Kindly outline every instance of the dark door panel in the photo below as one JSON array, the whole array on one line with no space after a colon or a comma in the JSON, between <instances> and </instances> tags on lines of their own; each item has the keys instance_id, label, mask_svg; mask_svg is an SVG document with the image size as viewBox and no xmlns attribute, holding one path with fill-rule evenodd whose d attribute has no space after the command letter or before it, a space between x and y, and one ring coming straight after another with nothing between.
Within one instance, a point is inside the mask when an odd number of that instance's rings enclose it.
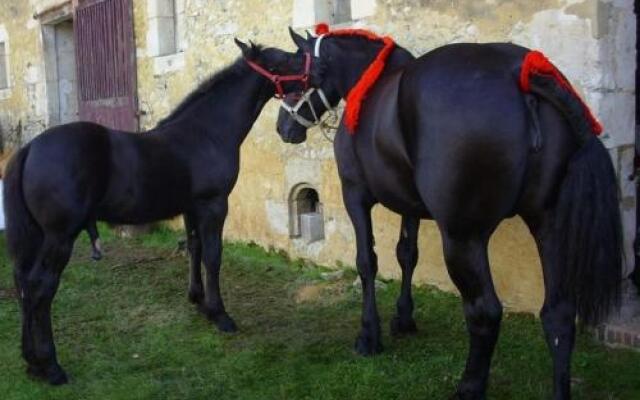
<instances>
[{"instance_id":1,"label":"dark door panel","mask_svg":"<svg viewBox=\"0 0 640 400\"><path fill-rule=\"evenodd\" d=\"M111 128L130 131L138 131L136 80L136 67L132 4L131 0L80 0L75 10L75 29L78 77L78 103L80 120L96 122Z\"/></svg>"}]
</instances>

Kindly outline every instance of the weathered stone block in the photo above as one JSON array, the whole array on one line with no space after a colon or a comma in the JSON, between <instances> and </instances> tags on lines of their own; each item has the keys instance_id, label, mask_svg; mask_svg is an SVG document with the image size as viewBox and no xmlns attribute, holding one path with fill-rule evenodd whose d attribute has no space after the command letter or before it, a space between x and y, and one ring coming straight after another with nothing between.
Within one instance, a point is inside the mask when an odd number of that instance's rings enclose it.
<instances>
[{"instance_id":1,"label":"weathered stone block","mask_svg":"<svg viewBox=\"0 0 640 400\"><path fill-rule=\"evenodd\" d=\"M301 236L305 241L307 243L312 243L324 239L324 223L322 214L317 212L312 212L308 213L304 213L300 215L300 224Z\"/></svg>"}]
</instances>

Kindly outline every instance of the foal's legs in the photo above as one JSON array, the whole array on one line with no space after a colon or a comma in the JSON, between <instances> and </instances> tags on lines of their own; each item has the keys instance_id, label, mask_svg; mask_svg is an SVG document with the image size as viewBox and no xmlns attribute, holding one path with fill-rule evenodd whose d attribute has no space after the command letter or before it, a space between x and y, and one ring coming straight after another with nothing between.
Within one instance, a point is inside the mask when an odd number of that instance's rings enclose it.
<instances>
[{"instance_id":1,"label":"foal's legs","mask_svg":"<svg viewBox=\"0 0 640 400\"><path fill-rule=\"evenodd\" d=\"M502 314L502 306L496 295L491 277L487 253L487 246L489 235L453 235L443 230L443 238L444 254L449 274L462 295L464 313L467 325L467 329L470 336L468 357L465 369L457 390L457 399L484 399L488 380L491 359L498 336Z\"/></svg>"},{"instance_id":2,"label":"foal's legs","mask_svg":"<svg viewBox=\"0 0 640 400\"><path fill-rule=\"evenodd\" d=\"M67 376L57 361L51 323L51 305L58 288L61 274L69 259L72 250L73 240L68 238L51 235L45 235L45 239L34 264L28 273L22 277L21 291L23 316L23 354L28 364L28 373L34 376L45 379L54 385L67 383Z\"/></svg>"},{"instance_id":3,"label":"foal's legs","mask_svg":"<svg viewBox=\"0 0 640 400\"><path fill-rule=\"evenodd\" d=\"M236 324L227 313L220 293L219 280L219 276L221 264L222 248L222 234L224 223L228 210L227 196L219 196L209 201L201 203L198 207L198 214L199 232L202 243L202 247L203 259L206 270L206 287L205 298L201 308L210 320L213 321L220 330L226 332L233 332L237 330Z\"/></svg>"},{"instance_id":4,"label":"foal's legs","mask_svg":"<svg viewBox=\"0 0 640 400\"><path fill-rule=\"evenodd\" d=\"M102 255L100 241L98 232L95 220L91 220L87 225L86 229L91 241L92 249L92 253L91 258L97 261L101 259Z\"/></svg>"},{"instance_id":5,"label":"foal's legs","mask_svg":"<svg viewBox=\"0 0 640 400\"><path fill-rule=\"evenodd\" d=\"M525 219L536 241L542 262L545 287L545 297L543 306L540 314L547 344L552 356L554 371L554 400L570 400L570 373L571 355L573 350L575 338L575 322L576 312L575 307L562 287L563 265L559 265L557 257L554 256L553 221L552 214L548 214L537 220L526 218Z\"/></svg>"},{"instance_id":6,"label":"foal's legs","mask_svg":"<svg viewBox=\"0 0 640 400\"><path fill-rule=\"evenodd\" d=\"M356 262L362 285L363 301L362 318L361 322L362 326L361 331L355 343L355 350L362 355L370 355L378 353L383 350L381 339L380 325L375 296L375 278L377 271L377 257L373 249L374 241L372 230L371 211L375 201L367 189L360 186L350 186L343 183L343 192L344 202L355 231L357 250Z\"/></svg>"},{"instance_id":7,"label":"foal's legs","mask_svg":"<svg viewBox=\"0 0 640 400\"><path fill-rule=\"evenodd\" d=\"M187 245L190 257L190 274L188 296L189 301L195 304L200 304L204 298L204 292L201 271L202 247L199 235L198 228L194 215L190 213L185 213L183 216L187 238Z\"/></svg>"},{"instance_id":8,"label":"foal's legs","mask_svg":"<svg viewBox=\"0 0 640 400\"><path fill-rule=\"evenodd\" d=\"M412 297L412 277L418 258L417 242L420 219L403 215L400 236L396 249L396 253L397 259L402 269L402 275L401 292L397 302L397 309L396 314L391 321L391 333L394 335L409 334L418 331L412 315L414 307Z\"/></svg>"}]
</instances>

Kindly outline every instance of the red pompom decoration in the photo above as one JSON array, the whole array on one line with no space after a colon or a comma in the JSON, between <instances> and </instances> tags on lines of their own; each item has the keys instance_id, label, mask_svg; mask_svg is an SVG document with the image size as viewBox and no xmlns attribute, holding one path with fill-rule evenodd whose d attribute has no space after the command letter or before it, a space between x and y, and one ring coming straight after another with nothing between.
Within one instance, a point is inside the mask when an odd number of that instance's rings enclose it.
<instances>
[{"instance_id":1,"label":"red pompom decoration","mask_svg":"<svg viewBox=\"0 0 640 400\"><path fill-rule=\"evenodd\" d=\"M316 35L323 35L328 33L330 29L329 30L329 25L326 23L318 23L315 28L315 31Z\"/></svg>"},{"instance_id":2,"label":"red pompom decoration","mask_svg":"<svg viewBox=\"0 0 640 400\"><path fill-rule=\"evenodd\" d=\"M600 135L604 129L602 125L593 114L588 106L569 82L544 54L539 51L529 51L526 55L521 66L520 83L520 88L525 92L531 92L530 79L531 75L543 75L554 79L562 88L568 92L580 102L584 110L586 116L589 121L595 135Z\"/></svg>"}]
</instances>

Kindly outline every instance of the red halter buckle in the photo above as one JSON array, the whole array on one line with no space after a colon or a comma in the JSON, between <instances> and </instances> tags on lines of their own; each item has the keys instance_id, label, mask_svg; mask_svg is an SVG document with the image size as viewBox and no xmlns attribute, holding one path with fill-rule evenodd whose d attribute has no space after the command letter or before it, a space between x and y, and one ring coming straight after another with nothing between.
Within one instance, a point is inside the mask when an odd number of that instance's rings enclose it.
<instances>
[{"instance_id":1,"label":"red halter buckle","mask_svg":"<svg viewBox=\"0 0 640 400\"><path fill-rule=\"evenodd\" d=\"M282 82L298 81L303 84L303 90L307 90L309 85L309 76L311 64L311 55L307 52L305 55L305 65L303 74L291 75L281 75L273 74L258 64L250 60L245 59L248 64L252 69L272 82L276 88L276 94L273 96L278 99L283 99L285 96L284 90L282 86Z\"/></svg>"}]
</instances>

